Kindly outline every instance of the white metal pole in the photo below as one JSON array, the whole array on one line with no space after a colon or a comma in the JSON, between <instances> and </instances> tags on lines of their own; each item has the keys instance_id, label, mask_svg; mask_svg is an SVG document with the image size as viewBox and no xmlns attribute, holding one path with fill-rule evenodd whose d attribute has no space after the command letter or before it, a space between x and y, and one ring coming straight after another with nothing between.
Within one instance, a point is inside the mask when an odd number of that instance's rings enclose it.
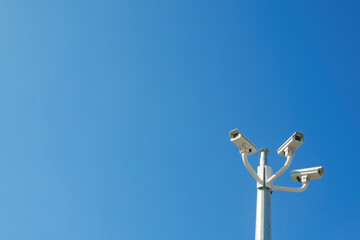
<instances>
[{"instance_id":1,"label":"white metal pole","mask_svg":"<svg viewBox=\"0 0 360 240\"><path fill-rule=\"evenodd\" d=\"M260 158L260 165L258 168L258 175L262 180L264 184L260 185L258 183L257 194L256 221L255 240L271 240L271 189L266 187L266 181L269 176L267 175L268 170L268 166L267 156L269 153L268 149L263 148L259 150Z\"/></svg>"}]
</instances>

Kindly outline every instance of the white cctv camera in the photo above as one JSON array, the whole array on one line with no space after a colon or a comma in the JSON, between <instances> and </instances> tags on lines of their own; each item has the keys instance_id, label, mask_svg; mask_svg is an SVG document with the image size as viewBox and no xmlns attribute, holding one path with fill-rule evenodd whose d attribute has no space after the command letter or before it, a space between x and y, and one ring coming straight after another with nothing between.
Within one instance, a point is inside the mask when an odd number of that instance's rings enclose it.
<instances>
[{"instance_id":1,"label":"white cctv camera","mask_svg":"<svg viewBox=\"0 0 360 240\"><path fill-rule=\"evenodd\" d=\"M230 139L233 143L237 145L240 150L240 154L241 153L244 151L249 155L250 155L257 152L257 149L254 144L253 144L242 134L237 130L239 129L235 129L230 132Z\"/></svg>"},{"instance_id":2,"label":"white cctv camera","mask_svg":"<svg viewBox=\"0 0 360 240\"><path fill-rule=\"evenodd\" d=\"M303 179L306 178L307 180L308 181L316 179L320 179L324 174L325 171L324 170L322 166L318 167L315 167L302 169L294 170L291 173L291 177L295 182L300 181L298 182L303 182Z\"/></svg>"},{"instance_id":3,"label":"white cctv camera","mask_svg":"<svg viewBox=\"0 0 360 240\"><path fill-rule=\"evenodd\" d=\"M295 150L303 144L304 140L304 134L303 134L299 132L295 132L278 150L277 153L282 156L286 156L289 154L294 154Z\"/></svg>"}]
</instances>

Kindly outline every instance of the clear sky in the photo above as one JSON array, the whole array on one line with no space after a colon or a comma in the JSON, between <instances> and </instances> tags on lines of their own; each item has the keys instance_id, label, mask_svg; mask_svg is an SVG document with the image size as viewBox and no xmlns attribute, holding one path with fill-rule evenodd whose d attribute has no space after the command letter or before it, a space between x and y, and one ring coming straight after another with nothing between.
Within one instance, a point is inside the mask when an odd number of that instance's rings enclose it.
<instances>
[{"instance_id":1,"label":"clear sky","mask_svg":"<svg viewBox=\"0 0 360 240\"><path fill-rule=\"evenodd\" d=\"M252 1L196 1L192 0L166 1L126 1L36 0L31 1L0 1L0 117L0 239L13 240L101 239L132 240L233 240L254 238L255 224L256 184L242 164L237 148L229 140L229 131L238 127L258 148L267 147L270 151L269 162L275 171L283 165L285 158L277 155L276 150L295 130L305 133L305 143L298 150L291 166L275 183L284 186L301 186L291 180L289 170L322 165L326 172L321 180L312 181L304 193L275 192L272 196L272 239L355 239L360 223L360 191L357 185L359 173L359 142L360 10L359 1L314 1L306 0ZM256 168L259 154L249 156L250 163Z\"/></svg>"}]
</instances>

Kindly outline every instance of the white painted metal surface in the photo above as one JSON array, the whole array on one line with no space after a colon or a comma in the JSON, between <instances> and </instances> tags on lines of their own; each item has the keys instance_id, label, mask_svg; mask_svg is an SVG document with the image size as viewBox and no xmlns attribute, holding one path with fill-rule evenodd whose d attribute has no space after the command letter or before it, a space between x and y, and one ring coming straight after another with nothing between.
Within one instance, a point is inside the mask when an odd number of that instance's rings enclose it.
<instances>
[{"instance_id":1,"label":"white painted metal surface","mask_svg":"<svg viewBox=\"0 0 360 240\"><path fill-rule=\"evenodd\" d=\"M261 156L260 161L260 165L258 168L258 173L261 177L263 181L262 186L258 187L257 192L256 218L255 240L271 240L271 189L265 186L267 178L267 173L269 173L269 169L267 165L267 154L270 152L266 149L260 149L259 152Z\"/></svg>"},{"instance_id":2,"label":"white painted metal surface","mask_svg":"<svg viewBox=\"0 0 360 240\"><path fill-rule=\"evenodd\" d=\"M262 179L260 178L254 170L249 163L247 158L247 154L244 152L240 155L242 155L243 162L245 166L247 169L257 182L257 183L262 185L263 183Z\"/></svg>"},{"instance_id":3,"label":"white painted metal surface","mask_svg":"<svg viewBox=\"0 0 360 240\"><path fill-rule=\"evenodd\" d=\"M324 174L324 169L321 167L302 169L295 170L291 172L291 176L294 181L298 181L302 183L301 187L297 188L278 186L274 186L273 183L276 179L288 169L291 163L297 148L301 146L304 140L304 136L302 133L296 132L278 149L278 154L287 158L283 167L274 174L273 174L270 166L268 166L268 161L267 157L270 151L264 148L259 150L260 158L260 163L256 173L249 163L247 156L256 152L257 148L242 134L236 129L230 132L230 138L232 142L238 146L245 166L257 183L257 194L256 217L255 240L271 240L271 195L274 190L293 192L302 192L306 190L309 184L309 181L315 179L320 179Z\"/></svg>"},{"instance_id":4,"label":"white painted metal surface","mask_svg":"<svg viewBox=\"0 0 360 240\"><path fill-rule=\"evenodd\" d=\"M310 180L319 179L323 176L325 171L324 170L322 166L318 167L315 167L303 169L295 170L291 171L291 177L295 182L300 181L302 176L306 175L309 179Z\"/></svg>"},{"instance_id":5,"label":"white painted metal surface","mask_svg":"<svg viewBox=\"0 0 360 240\"><path fill-rule=\"evenodd\" d=\"M289 155L288 154L287 159L284 165L280 170L270 177L267 181L268 184L272 184L274 181L276 179L284 172L287 170L290 165L292 161L293 155Z\"/></svg>"},{"instance_id":6,"label":"white painted metal surface","mask_svg":"<svg viewBox=\"0 0 360 240\"><path fill-rule=\"evenodd\" d=\"M273 186L273 190L285 191L292 192L301 192L305 191L309 184L309 182L304 182L302 186L303 187L297 188L287 187L277 186Z\"/></svg>"}]
</instances>

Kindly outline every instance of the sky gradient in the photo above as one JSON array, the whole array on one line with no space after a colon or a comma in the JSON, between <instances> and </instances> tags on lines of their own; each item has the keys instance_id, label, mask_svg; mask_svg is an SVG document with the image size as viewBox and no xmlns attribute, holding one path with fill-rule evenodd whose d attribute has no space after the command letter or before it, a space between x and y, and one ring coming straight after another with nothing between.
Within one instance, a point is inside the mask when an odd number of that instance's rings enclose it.
<instances>
[{"instance_id":1,"label":"sky gradient","mask_svg":"<svg viewBox=\"0 0 360 240\"><path fill-rule=\"evenodd\" d=\"M243 165L237 149L229 140L229 131L237 128L260 149L264 147L270 150L269 163L275 172L284 164L285 158L276 154L276 150L296 131L305 133L305 143L297 150L291 166L274 184L283 186L300 186L291 180L289 170L323 165L326 175L320 180L312 181L304 193L275 192L272 196L272 239L355 239L360 221L359 190L356 185L360 164L357 158L360 132L359 122L360 6L359 1L219 1L139 1L81 1L0 1L0 110L0 239L15 240L52 239L187 240L254 239L255 226L256 184ZM256 168L259 154L249 156L250 163Z\"/></svg>"}]
</instances>

